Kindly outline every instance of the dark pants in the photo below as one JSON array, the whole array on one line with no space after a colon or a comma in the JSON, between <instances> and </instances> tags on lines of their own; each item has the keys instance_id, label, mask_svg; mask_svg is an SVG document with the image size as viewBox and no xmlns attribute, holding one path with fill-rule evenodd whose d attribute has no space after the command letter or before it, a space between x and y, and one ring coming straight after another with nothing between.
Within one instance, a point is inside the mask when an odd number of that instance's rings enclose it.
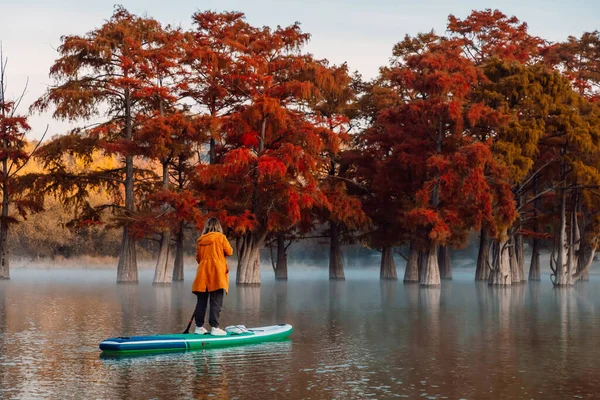
<instances>
[{"instance_id":1,"label":"dark pants","mask_svg":"<svg viewBox=\"0 0 600 400\"><path fill-rule=\"evenodd\" d=\"M201 327L204 323L206 311L209 299L210 299L209 326L214 327L219 327L219 317L223 302L224 293L224 289L220 289L210 292L195 292L197 300L194 316L196 322L196 326Z\"/></svg>"}]
</instances>

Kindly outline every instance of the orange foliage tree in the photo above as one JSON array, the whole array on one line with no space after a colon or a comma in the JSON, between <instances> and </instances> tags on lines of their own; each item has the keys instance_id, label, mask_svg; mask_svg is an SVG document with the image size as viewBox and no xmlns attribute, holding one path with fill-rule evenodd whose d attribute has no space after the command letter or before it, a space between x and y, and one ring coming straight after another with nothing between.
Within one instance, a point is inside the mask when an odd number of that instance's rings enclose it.
<instances>
[{"instance_id":1,"label":"orange foliage tree","mask_svg":"<svg viewBox=\"0 0 600 400\"><path fill-rule=\"evenodd\" d=\"M117 7L112 17L103 26L82 36L65 36L58 50L60 57L51 68L50 75L57 82L35 104L35 109L44 110L54 107L54 118L85 121L95 116L100 122L74 130L69 134L57 138L44 146L39 152L49 173L46 187L47 191L60 193L63 199L84 212L83 219L91 222L99 218L98 208L90 207L86 200L91 189L100 187L113 192L116 202L102 207L113 209L123 228L123 237L118 266L117 282L138 282L135 241L145 233L135 228L136 194L150 189L147 183L138 179L153 174L135 168L134 157L145 153L136 139L142 126L163 97L169 96L158 83L162 62L171 56L162 51L169 46L169 30L153 19L137 17L121 7ZM65 167L62 156L65 152L91 161L90 155L96 150L117 157L123 161L119 168L75 174Z\"/></svg>"}]
</instances>

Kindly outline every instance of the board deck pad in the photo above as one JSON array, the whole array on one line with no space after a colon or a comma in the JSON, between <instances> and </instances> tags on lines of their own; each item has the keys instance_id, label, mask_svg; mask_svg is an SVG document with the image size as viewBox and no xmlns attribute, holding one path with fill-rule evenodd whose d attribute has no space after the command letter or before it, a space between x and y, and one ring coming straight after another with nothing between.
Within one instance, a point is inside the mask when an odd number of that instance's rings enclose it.
<instances>
[{"instance_id":1,"label":"board deck pad","mask_svg":"<svg viewBox=\"0 0 600 400\"><path fill-rule=\"evenodd\" d=\"M227 332L227 336L213 336L208 333L201 335L192 333L184 334L169 334L161 335L141 336L119 337L106 339L98 345L103 352L116 353L151 352L158 351L182 351L216 347L221 347L264 342L284 339L290 336L293 330L292 326L288 324L281 324L270 326L252 328L248 328L248 332L244 332L237 334Z\"/></svg>"}]
</instances>

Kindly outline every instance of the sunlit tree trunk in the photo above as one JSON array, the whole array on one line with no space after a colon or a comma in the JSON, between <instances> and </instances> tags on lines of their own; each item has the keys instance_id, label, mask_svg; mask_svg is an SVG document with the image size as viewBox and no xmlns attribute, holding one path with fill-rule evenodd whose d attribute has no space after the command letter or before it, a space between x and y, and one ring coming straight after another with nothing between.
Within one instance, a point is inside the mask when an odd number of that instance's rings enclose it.
<instances>
[{"instance_id":1,"label":"sunlit tree trunk","mask_svg":"<svg viewBox=\"0 0 600 400\"><path fill-rule=\"evenodd\" d=\"M260 249L263 247L266 234L258 232L248 232L239 239L238 246L238 263L236 280L236 284L241 285L260 285Z\"/></svg>"},{"instance_id":2,"label":"sunlit tree trunk","mask_svg":"<svg viewBox=\"0 0 600 400\"><path fill-rule=\"evenodd\" d=\"M153 284L171 284L172 280L172 270L173 266L169 262L171 234L170 228L166 228L161 233L159 253L154 275ZM162 164L163 168L163 189L168 191L169 186L168 163L165 159ZM165 213L168 208L168 204L164 204L162 208Z\"/></svg>"},{"instance_id":3,"label":"sunlit tree trunk","mask_svg":"<svg viewBox=\"0 0 600 400\"><path fill-rule=\"evenodd\" d=\"M393 257L393 250L391 246L385 246L382 250L382 255L380 269L380 279L397 280L397 275L396 266Z\"/></svg>"},{"instance_id":4,"label":"sunlit tree trunk","mask_svg":"<svg viewBox=\"0 0 600 400\"><path fill-rule=\"evenodd\" d=\"M117 271L117 282L124 283L138 283L138 272L136 256L135 241L134 237L130 235L129 221L123 228L123 235L121 248ZM126 155L125 160L125 217L131 217L134 212L134 186L133 155ZM125 94L125 142L131 142L133 137L132 119L131 110L131 97L127 88Z\"/></svg>"},{"instance_id":5,"label":"sunlit tree trunk","mask_svg":"<svg viewBox=\"0 0 600 400\"><path fill-rule=\"evenodd\" d=\"M501 239L495 240L492 243L492 271L490 272L489 283L491 285L500 285L504 286L511 285L512 281L511 277L510 258L508 244L508 239L506 236L506 230L501 235Z\"/></svg>"},{"instance_id":6,"label":"sunlit tree trunk","mask_svg":"<svg viewBox=\"0 0 600 400\"><path fill-rule=\"evenodd\" d=\"M556 286L566 286L571 285L572 281L568 263L566 245L567 245L566 222L566 191L564 188L560 190L560 220L558 230L558 243L554 244L557 246L557 257L555 260L551 260L554 264L552 268L554 277L553 284Z\"/></svg>"},{"instance_id":7,"label":"sunlit tree trunk","mask_svg":"<svg viewBox=\"0 0 600 400\"><path fill-rule=\"evenodd\" d=\"M420 275L420 284L423 286L436 286L441 284L440 277L438 262L438 245L436 242L432 242L429 246L424 262L423 269Z\"/></svg>"},{"instance_id":8,"label":"sunlit tree trunk","mask_svg":"<svg viewBox=\"0 0 600 400\"><path fill-rule=\"evenodd\" d=\"M419 252L416 247L415 242L412 240L410 241L408 259L406 265L404 280L405 283L419 283Z\"/></svg>"}]
</instances>

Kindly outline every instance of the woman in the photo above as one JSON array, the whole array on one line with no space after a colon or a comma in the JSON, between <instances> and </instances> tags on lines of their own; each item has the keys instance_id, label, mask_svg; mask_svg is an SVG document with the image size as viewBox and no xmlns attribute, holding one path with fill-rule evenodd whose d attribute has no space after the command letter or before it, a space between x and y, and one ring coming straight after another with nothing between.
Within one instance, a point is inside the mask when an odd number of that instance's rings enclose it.
<instances>
[{"instance_id":1,"label":"woman","mask_svg":"<svg viewBox=\"0 0 600 400\"><path fill-rule=\"evenodd\" d=\"M198 297L194 315L196 326L194 333L199 334L205 334L209 332L203 326L208 302L210 302L209 324L211 328L211 335L223 336L227 333L219 327L219 316L222 306L224 293L228 291L229 281L228 269L225 257L233 255L233 250L222 230L221 225L217 218L209 218L206 223L201 236L197 241L196 259L198 263L196 275L191 291Z\"/></svg>"}]
</instances>

